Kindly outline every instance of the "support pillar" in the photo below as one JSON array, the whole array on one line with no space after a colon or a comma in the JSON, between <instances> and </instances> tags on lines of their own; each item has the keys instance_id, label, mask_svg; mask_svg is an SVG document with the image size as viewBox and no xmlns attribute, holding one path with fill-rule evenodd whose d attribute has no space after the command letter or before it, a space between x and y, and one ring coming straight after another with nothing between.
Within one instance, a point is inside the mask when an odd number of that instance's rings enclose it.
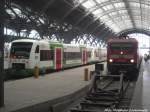
<instances>
[{"instance_id":1,"label":"support pillar","mask_svg":"<svg viewBox=\"0 0 150 112\"><path fill-rule=\"evenodd\" d=\"M5 15L4 17L5 13L4 4L5 4L5 0L0 0L0 107L3 107L4 105L4 83L3 79L4 71L4 21L5 17L4 19Z\"/></svg>"}]
</instances>

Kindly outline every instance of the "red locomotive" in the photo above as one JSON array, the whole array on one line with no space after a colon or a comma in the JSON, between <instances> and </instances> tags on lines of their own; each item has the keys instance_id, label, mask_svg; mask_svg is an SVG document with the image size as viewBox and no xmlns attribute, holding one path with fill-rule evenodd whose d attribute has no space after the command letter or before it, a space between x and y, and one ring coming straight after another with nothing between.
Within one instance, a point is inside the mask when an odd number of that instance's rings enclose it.
<instances>
[{"instance_id":1,"label":"red locomotive","mask_svg":"<svg viewBox=\"0 0 150 112\"><path fill-rule=\"evenodd\" d=\"M107 65L108 71L112 74L120 73L118 72L121 71L132 72L132 76L129 77L135 76L134 77L136 76L133 74L136 74L138 69L139 63L138 45L138 43L136 39L132 38L111 38L113 39L109 39L107 43Z\"/></svg>"}]
</instances>

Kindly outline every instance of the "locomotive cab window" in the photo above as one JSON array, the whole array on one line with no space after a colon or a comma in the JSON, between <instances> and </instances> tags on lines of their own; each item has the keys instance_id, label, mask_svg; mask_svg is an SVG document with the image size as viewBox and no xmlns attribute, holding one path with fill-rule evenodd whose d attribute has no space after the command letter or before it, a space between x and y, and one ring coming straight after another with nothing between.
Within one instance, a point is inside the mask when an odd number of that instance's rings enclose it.
<instances>
[{"instance_id":1,"label":"locomotive cab window","mask_svg":"<svg viewBox=\"0 0 150 112\"><path fill-rule=\"evenodd\" d=\"M112 50L131 50L135 47L131 44L129 43L121 43L123 44L117 43L112 44L110 47Z\"/></svg>"},{"instance_id":2,"label":"locomotive cab window","mask_svg":"<svg viewBox=\"0 0 150 112\"><path fill-rule=\"evenodd\" d=\"M132 54L132 51L133 53L136 49L136 45L131 43L111 43L110 47L108 47L112 50L110 52L114 54L120 54L122 50L123 51L124 51L122 54L122 55L127 54Z\"/></svg>"},{"instance_id":3,"label":"locomotive cab window","mask_svg":"<svg viewBox=\"0 0 150 112\"><path fill-rule=\"evenodd\" d=\"M123 44L118 43L115 43L111 44L110 48L112 52L114 52L123 50L129 52L127 53L132 53L134 49L135 48L133 44L127 43L121 43Z\"/></svg>"}]
</instances>

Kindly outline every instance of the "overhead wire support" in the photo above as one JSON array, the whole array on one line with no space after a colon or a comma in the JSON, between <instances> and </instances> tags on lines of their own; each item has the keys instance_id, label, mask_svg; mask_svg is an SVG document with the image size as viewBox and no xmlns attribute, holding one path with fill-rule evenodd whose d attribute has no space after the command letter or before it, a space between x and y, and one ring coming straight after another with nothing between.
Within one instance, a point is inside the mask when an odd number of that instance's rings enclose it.
<instances>
[{"instance_id":1,"label":"overhead wire support","mask_svg":"<svg viewBox=\"0 0 150 112\"><path fill-rule=\"evenodd\" d=\"M142 16L143 16L142 8L141 3L142 5L141 0L139 0L140 6L140 13L141 25L141 29L143 26L143 20Z\"/></svg>"},{"instance_id":2,"label":"overhead wire support","mask_svg":"<svg viewBox=\"0 0 150 112\"><path fill-rule=\"evenodd\" d=\"M67 17L75 10L83 3L87 1L88 0L84 0L80 3L79 3L73 7L70 9L72 10L70 10L62 17L61 21L64 21L66 17ZM64 2L69 3L67 1Z\"/></svg>"}]
</instances>

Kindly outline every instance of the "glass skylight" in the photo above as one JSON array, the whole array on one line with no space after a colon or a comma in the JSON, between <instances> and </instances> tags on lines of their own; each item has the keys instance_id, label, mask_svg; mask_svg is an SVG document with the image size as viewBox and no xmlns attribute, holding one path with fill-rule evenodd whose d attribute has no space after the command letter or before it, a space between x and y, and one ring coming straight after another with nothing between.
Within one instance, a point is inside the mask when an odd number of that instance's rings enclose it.
<instances>
[{"instance_id":1,"label":"glass skylight","mask_svg":"<svg viewBox=\"0 0 150 112\"><path fill-rule=\"evenodd\" d=\"M111 4L109 5L105 5L107 6L102 7L105 11L113 9L113 5Z\"/></svg>"},{"instance_id":2,"label":"glass skylight","mask_svg":"<svg viewBox=\"0 0 150 112\"><path fill-rule=\"evenodd\" d=\"M120 31L133 28L143 28L148 29L150 26L150 22L147 20L150 20L150 15L149 13L150 9L150 5L149 5L147 0L141 0L143 1L137 0L131 0L133 1L125 0L87 0L83 3L80 3L84 1L85 0L75 0L77 1L87 10L93 14L95 16L93 17L99 18L100 21L104 23L115 32L117 33ZM95 8L94 9L94 10L91 9ZM146 24L147 22L147 26ZM144 22L141 22L142 21Z\"/></svg>"},{"instance_id":3,"label":"glass skylight","mask_svg":"<svg viewBox=\"0 0 150 112\"><path fill-rule=\"evenodd\" d=\"M125 7L124 3L116 3L113 5L117 8Z\"/></svg>"},{"instance_id":4,"label":"glass skylight","mask_svg":"<svg viewBox=\"0 0 150 112\"><path fill-rule=\"evenodd\" d=\"M82 4L83 6L87 8L91 8L95 6L97 4L92 0L88 0Z\"/></svg>"},{"instance_id":5,"label":"glass skylight","mask_svg":"<svg viewBox=\"0 0 150 112\"><path fill-rule=\"evenodd\" d=\"M135 3L131 2L132 3L129 3L131 7L136 7L140 8L140 3L136 3L135 1Z\"/></svg>"},{"instance_id":6,"label":"glass skylight","mask_svg":"<svg viewBox=\"0 0 150 112\"><path fill-rule=\"evenodd\" d=\"M109 1L110 0L95 0L99 3L101 3Z\"/></svg>"},{"instance_id":7,"label":"glass skylight","mask_svg":"<svg viewBox=\"0 0 150 112\"><path fill-rule=\"evenodd\" d=\"M95 15L103 13L102 9L98 9L92 12L94 15Z\"/></svg>"}]
</instances>

